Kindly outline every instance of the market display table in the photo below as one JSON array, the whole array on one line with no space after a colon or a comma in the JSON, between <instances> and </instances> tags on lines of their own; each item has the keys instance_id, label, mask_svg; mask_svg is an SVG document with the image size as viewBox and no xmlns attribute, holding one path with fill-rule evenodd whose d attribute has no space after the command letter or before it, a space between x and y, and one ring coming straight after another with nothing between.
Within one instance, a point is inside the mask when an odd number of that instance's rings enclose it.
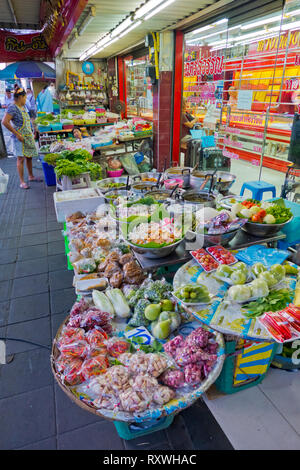
<instances>
[{"instance_id":1,"label":"market display table","mask_svg":"<svg viewBox=\"0 0 300 470\"><path fill-rule=\"evenodd\" d=\"M166 257L157 259L158 258L147 258L140 254L133 252L143 270L150 272L155 272L159 268L177 265L185 263L191 259L190 252L185 250L185 242L182 242L173 253ZM229 242L227 248L231 250L236 250L258 244L264 244L269 246L276 247L277 241L285 239L286 236L282 231L268 237L256 237L242 230L240 230L234 238L234 239Z\"/></svg>"}]
</instances>

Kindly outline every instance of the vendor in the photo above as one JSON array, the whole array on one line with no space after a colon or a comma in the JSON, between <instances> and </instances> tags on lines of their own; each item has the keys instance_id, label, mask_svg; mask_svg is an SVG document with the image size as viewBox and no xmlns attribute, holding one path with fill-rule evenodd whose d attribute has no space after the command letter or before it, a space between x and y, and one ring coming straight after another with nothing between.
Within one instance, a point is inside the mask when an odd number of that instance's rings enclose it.
<instances>
[{"instance_id":1,"label":"vendor","mask_svg":"<svg viewBox=\"0 0 300 470\"><path fill-rule=\"evenodd\" d=\"M184 151L186 148L186 144L189 139L190 139L190 131L198 121L198 118L195 118L188 112L187 107L187 102L186 98L183 98L182 110L183 108L181 123L181 147Z\"/></svg>"},{"instance_id":2,"label":"vendor","mask_svg":"<svg viewBox=\"0 0 300 470\"><path fill-rule=\"evenodd\" d=\"M73 136L76 140L82 140L82 134L79 128L78 127L74 127L73 132L72 130Z\"/></svg>"}]
</instances>

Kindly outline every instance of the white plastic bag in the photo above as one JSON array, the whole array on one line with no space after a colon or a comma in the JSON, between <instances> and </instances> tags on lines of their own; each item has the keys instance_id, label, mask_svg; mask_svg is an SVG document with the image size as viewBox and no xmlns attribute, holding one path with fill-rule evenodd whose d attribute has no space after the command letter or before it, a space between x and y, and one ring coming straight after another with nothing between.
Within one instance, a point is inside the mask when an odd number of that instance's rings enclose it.
<instances>
[{"instance_id":1,"label":"white plastic bag","mask_svg":"<svg viewBox=\"0 0 300 470\"><path fill-rule=\"evenodd\" d=\"M6 192L9 178L9 175L5 174L0 167L0 194Z\"/></svg>"}]
</instances>

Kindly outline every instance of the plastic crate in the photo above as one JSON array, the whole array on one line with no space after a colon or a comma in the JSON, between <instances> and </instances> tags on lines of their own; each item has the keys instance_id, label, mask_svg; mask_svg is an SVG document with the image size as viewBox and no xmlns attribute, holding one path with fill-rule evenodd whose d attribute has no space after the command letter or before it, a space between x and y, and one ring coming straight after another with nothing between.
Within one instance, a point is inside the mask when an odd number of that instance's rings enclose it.
<instances>
[{"instance_id":1,"label":"plastic crate","mask_svg":"<svg viewBox=\"0 0 300 470\"><path fill-rule=\"evenodd\" d=\"M221 392L226 394L230 394L258 385L264 379L278 348L278 344L273 342L255 342L242 339L226 341L225 346L225 354L229 356L225 360L222 371L215 383L216 388Z\"/></svg>"},{"instance_id":2,"label":"plastic crate","mask_svg":"<svg viewBox=\"0 0 300 470\"><path fill-rule=\"evenodd\" d=\"M154 420L149 421L145 421L141 423L126 423L117 421L113 421L119 436L123 439L128 440L134 439L140 437L165 429L171 425L174 419L173 415Z\"/></svg>"},{"instance_id":3,"label":"plastic crate","mask_svg":"<svg viewBox=\"0 0 300 470\"><path fill-rule=\"evenodd\" d=\"M58 131L63 129L63 127L62 123L55 123L51 124L51 127L53 131Z\"/></svg>"},{"instance_id":4,"label":"plastic crate","mask_svg":"<svg viewBox=\"0 0 300 470\"><path fill-rule=\"evenodd\" d=\"M41 132L50 132L52 129L51 125L45 126L39 125L38 127L38 131Z\"/></svg>"},{"instance_id":5,"label":"plastic crate","mask_svg":"<svg viewBox=\"0 0 300 470\"><path fill-rule=\"evenodd\" d=\"M39 159L42 164L42 167L46 184L48 186L55 186L56 184L56 177L55 173L54 168L53 166L48 164L44 161L43 157L39 156Z\"/></svg>"},{"instance_id":6,"label":"plastic crate","mask_svg":"<svg viewBox=\"0 0 300 470\"><path fill-rule=\"evenodd\" d=\"M71 263L70 264L69 255L70 250L69 245L69 241L67 236L65 234L64 238L65 246L65 252L67 259L67 266L68 270L73 270L73 267ZM64 223L63 228L64 226L64 231L66 231L66 223Z\"/></svg>"}]
</instances>

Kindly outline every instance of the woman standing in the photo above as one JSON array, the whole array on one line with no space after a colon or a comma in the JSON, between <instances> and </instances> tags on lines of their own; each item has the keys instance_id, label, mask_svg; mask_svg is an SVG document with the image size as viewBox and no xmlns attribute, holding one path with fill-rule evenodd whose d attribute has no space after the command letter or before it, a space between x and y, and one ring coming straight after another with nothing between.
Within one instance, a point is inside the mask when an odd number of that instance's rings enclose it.
<instances>
[{"instance_id":1,"label":"woman standing","mask_svg":"<svg viewBox=\"0 0 300 470\"><path fill-rule=\"evenodd\" d=\"M1 123L14 135L12 137L14 150L14 154L17 158L17 168L20 180L20 187L23 189L29 189L29 187L24 180L24 161L25 159L29 177L29 181L43 181L40 179L33 176L32 169L32 157L36 157L38 154L31 126L30 118L25 108L26 102L26 91L22 88L17 88L14 94L14 103L9 106L5 115Z\"/></svg>"}]
</instances>

